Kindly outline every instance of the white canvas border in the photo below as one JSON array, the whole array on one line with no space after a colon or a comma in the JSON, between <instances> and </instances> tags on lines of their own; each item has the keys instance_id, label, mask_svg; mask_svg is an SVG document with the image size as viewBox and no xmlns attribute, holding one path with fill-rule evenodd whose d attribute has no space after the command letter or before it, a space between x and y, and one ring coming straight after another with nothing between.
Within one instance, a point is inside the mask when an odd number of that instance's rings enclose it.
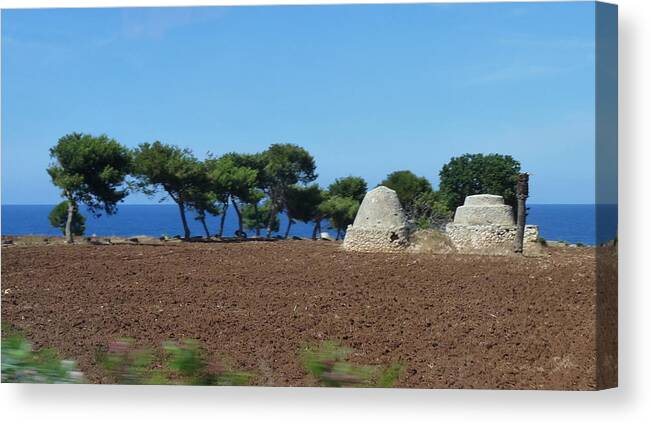
<instances>
[{"instance_id":1,"label":"white canvas border","mask_svg":"<svg viewBox=\"0 0 651 424\"><path fill-rule=\"evenodd\" d=\"M651 287L647 268L649 227L644 225L651 205L648 199L647 171L650 146L649 118L651 91L648 77L651 73L649 54L651 6L647 0L619 0L620 30L620 156L620 269L619 298L620 388L601 392L475 391L467 390L371 390L335 389L157 387L0 385L0 418L5 422L84 422L113 423L117 421L152 422L234 421L253 420L260 422L411 422L524 422L531 423L568 422L640 422L650 417L648 381L651 353L649 335ZM185 5L180 0L95 0L91 1L57 0L0 0L0 7L80 7ZM184 2L188 5L302 4L351 3L344 1L203 1ZM427 3L423 1L360 1L352 3Z\"/></svg>"}]
</instances>

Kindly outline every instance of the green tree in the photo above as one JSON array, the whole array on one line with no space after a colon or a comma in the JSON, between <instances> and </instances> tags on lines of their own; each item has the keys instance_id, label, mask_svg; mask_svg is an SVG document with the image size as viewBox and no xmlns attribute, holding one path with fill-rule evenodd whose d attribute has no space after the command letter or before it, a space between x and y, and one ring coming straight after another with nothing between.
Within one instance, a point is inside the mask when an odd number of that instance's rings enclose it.
<instances>
[{"instance_id":1,"label":"green tree","mask_svg":"<svg viewBox=\"0 0 651 424\"><path fill-rule=\"evenodd\" d=\"M447 200L448 208L453 211L463 204L466 196L478 194L491 194L503 196L506 204L516 207L515 191L518 173L520 172L520 163L509 155L491 154L465 154L458 157L453 157L447 164L443 166L439 174L440 178L440 190Z\"/></svg>"},{"instance_id":2,"label":"green tree","mask_svg":"<svg viewBox=\"0 0 651 424\"><path fill-rule=\"evenodd\" d=\"M194 184L188 193L187 204L190 209L194 210L196 215L195 219L201 223L207 238L211 237L206 222L207 213L216 217L222 212L217 204L217 196L212 190L212 186L208 171L208 167L205 162L198 164L200 168Z\"/></svg>"},{"instance_id":3,"label":"green tree","mask_svg":"<svg viewBox=\"0 0 651 424\"><path fill-rule=\"evenodd\" d=\"M330 197L330 192L327 190L321 190L321 203L317 206L316 213L313 219L314 224L313 228L312 237L313 241L317 239L317 235L321 233L322 229L321 226L323 220L327 218L326 216L326 212L323 207L325 203Z\"/></svg>"},{"instance_id":4,"label":"green tree","mask_svg":"<svg viewBox=\"0 0 651 424\"><path fill-rule=\"evenodd\" d=\"M65 235L67 220L68 220L69 202L65 199L53 208L49 215L49 221L52 226L61 230L64 235ZM80 214L75 207L70 227L70 230L73 235L80 236L84 234L85 230L85 220L84 216Z\"/></svg>"},{"instance_id":5,"label":"green tree","mask_svg":"<svg viewBox=\"0 0 651 424\"><path fill-rule=\"evenodd\" d=\"M334 183L330 184L328 188L329 193L333 196L348 197L356 200L361 203L368 189L366 181L361 177L347 176L349 177L340 178L336 179Z\"/></svg>"},{"instance_id":6,"label":"green tree","mask_svg":"<svg viewBox=\"0 0 651 424\"><path fill-rule=\"evenodd\" d=\"M189 149L183 149L173 145L157 142L140 144L134 152L134 169L133 174L137 179L139 187L147 194L152 195L162 189L178 206L184 232L184 239L189 239L191 234L186 217L186 207L203 176L200 162L195 158Z\"/></svg>"},{"instance_id":7,"label":"green tree","mask_svg":"<svg viewBox=\"0 0 651 424\"><path fill-rule=\"evenodd\" d=\"M218 231L216 234L218 238L223 236L225 221L229 207L230 199L230 194L228 180L225 175L227 174L226 168L227 168L226 164L218 158L211 158L205 161L205 165L207 168L210 195L214 201L221 217Z\"/></svg>"},{"instance_id":8,"label":"green tree","mask_svg":"<svg viewBox=\"0 0 651 424\"><path fill-rule=\"evenodd\" d=\"M249 216L266 216L269 218L264 223L268 223L271 218L268 212L261 214L256 212L261 202L265 197L265 190L268 185L265 170L266 163L264 153L256 153L252 154L244 153L233 154L233 157L238 166L254 170L256 171L256 177L253 185L248 192L244 192L245 196L239 196L240 204L244 206L248 206ZM244 227L248 229L255 229L256 236L260 237L260 231L264 226L261 227L256 224L254 227L248 227L243 223ZM277 232L279 223L277 217L275 217L272 223Z\"/></svg>"},{"instance_id":9,"label":"green tree","mask_svg":"<svg viewBox=\"0 0 651 424\"><path fill-rule=\"evenodd\" d=\"M238 153L228 153L218 158L211 158L206 161L209 170L208 174L213 192L222 205L222 215L218 234L220 238L224 231L224 224L229 203L232 202L234 208L238 219L238 234L243 234L242 214L238 203L249 201L253 195L253 191L257 180L257 171L241 164Z\"/></svg>"},{"instance_id":10,"label":"green tree","mask_svg":"<svg viewBox=\"0 0 651 424\"><path fill-rule=\"evenodd\" d=\"M206 222L207 214L217 216L221 214L221 210L215 203L215 202L211 196L212 193L207 193L202 197L197 199L193 199L188 205L195 211L196 215L195 219L200 222L204 231L206 238L210 238L210 233Z\"/></svg>"},{"instance_id":11,"label":"green tree","mask_svg":"<svg viewBox=\"0 0 651 424\"><path fill-rule=\"evenodd\" d=\"M230 199L238 218L238 234L243 234L243 220L239 205L242 203L250 203L256 195L254 192L258 180L257 176L258 172L257 170L247 166L248 155L242 155L235 153L227 153L221 157L210 161L211 170L210 175L216 186L225 194L227 198L226 203ZM223 232L223 223L225 216L225 212L222 216L222 224L220 224L220 233Z\"/></svg>"},{"instance_id":12,"label":"green tree","mask_svg":"<svg viewBox=\"0 0 651 424\"><path fill-rule=\"evenodd\" d=\"M72 222L79 203L85 204L91 213L100 216L102 211L109 215L116 212L118 203L126 196L128 192L124 184L131 167L131 158L128 150L113 139L103 135L96 137L88 134L72 133L59 139L57 144L50 149L50 155L54 162L46 169L54 184L62 190L62 195L68 202L68 211L64 233L66 238L66 242L73 242Z\"/></svg>"},{"instance_id":13,"label":"green tree","mask_svg":"<svg viewBox=\"0 0 651 424\"><path fill-rule=\"evenodd\" d=\"M380 184L389 188L395 191L403 207L408 215L411 212L415 199L424 193L432 192L432 186L426 178L417 176L410 171L406 170L391 172Z\"/></svg>"},{"instance_id":14,"label":"green tree","mask_svg":"<svg viewBox=\"0 0 651 424\"><path fill-rule=\"evenodd\" d=\"M260 236L260 232L262 229L271 227L272 231L275 232L279 230L280 223L277 215L271 215L271 208L267 201L265 204L251 203L243 205L242 210L243 220L243 224L246 229L253 230L255 231L256 236Z\"/></svg>"},{"instance_id":15,"label":"green tree","mask_svg":"<svg viewBox=\"0 0 651 424\"><path fill-rule=\"evenodd\" d=\"M317 184L313 184L308 186L294 186L290 187L287 193L287 209L288 223L285 234L286 239L289 235L291 225L297 220L306 223L315 220L319 214L319 207L323 200L323 192Z\"/></svg>"},{"instance_id":16,"label":"green tree","mask_svg":"<svg viewBox=\"0 0 651 424\"><path fill-rule=\"evenodd\" d=\"M317 176L315 172L316 168L314 158L303 148L293 144L272 144L262 155L261 159L264 163L263 181L265 193L268 195L271 209L270 216L270 224L274 217L280 212L287 209L287 194L290 187L298 183L306 184L315 180ZM271 235L272 231L271 224L267 229L267 236Z\"/></svg>"},{"instance_id":17,"label":"green tree","mask_svg":"<svg viewBox=\"0 0 651 424\"><path fill-rule=\"evenodd\" d=\"M329 219L332 227L337 230L336 240L339 240L346 229L348 225L352 224L354 220L360 205L360 202L354 199L348 197L334 196L330 196L326 201L322 203L320 207L325 217Z\"/></svg>"}]
</instances>

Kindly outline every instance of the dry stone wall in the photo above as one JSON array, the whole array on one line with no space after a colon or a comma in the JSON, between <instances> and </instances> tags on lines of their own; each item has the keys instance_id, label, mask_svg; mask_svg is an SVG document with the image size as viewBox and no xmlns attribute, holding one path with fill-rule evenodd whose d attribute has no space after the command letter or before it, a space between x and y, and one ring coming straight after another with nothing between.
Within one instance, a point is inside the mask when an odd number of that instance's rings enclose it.
<instances>
[{"instance_id":1,"label":"dry stone wall","mask_svg":"<svg viewBox=\"0 0 651 424\"><path fill-rule=\"evenodd\" d=\"M400 252L405 250L409 244L409 231L404 227L399 227L386 229L356 228L350 225L347 230L343 245L344 250L364 252Z\"/></svg>"},{"instance_id":2,"label":"dry stone wall","mask_svg":"<svg viewBox=\"0 0 651 424\"><path fill-rule=\"evenodd\" d=\"M517 230L517 227L513 225L497 225L493 224L485 225L470 225L451 223L446 226L446 233L458 253L477 254L508 255L513 253L514 243ZM528 224L525 228L524 239L524 254L536 254L540 253L541 247L539 241L539 231L537 226Z\"/></svg>"}]
</instances>

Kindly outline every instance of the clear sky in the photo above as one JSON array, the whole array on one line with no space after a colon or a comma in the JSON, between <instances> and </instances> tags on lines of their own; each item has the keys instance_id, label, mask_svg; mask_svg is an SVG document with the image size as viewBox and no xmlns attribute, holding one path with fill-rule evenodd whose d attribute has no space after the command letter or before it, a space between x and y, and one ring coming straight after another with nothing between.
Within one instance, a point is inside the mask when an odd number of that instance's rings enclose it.
<instances>
[{"instance_id":1,"label":"clear sky","mask_svg":"<svg viewBox=\"0 0 651 424\"><path fill-rule=\"evenodd\" d=\"M290 142L306 147L316 158L320 184L327 185L339 176L360 175L374 187L390 171L408 169L429 179L437 187L439 168L453 156L468 153L511 153L531 175L531 203L594 203L595 22L594 3L534 3L176 8L20 10L2 10L2 204L51 204L60 200L45 171L50 160L48 149L66 132L104 133L131 147L143 142L158 140L191 148L199 158L231 151L252 152L264 150L271 142ZM126 203L155 203L141 194L128 197Z\"/></svg>"}]
</instances>

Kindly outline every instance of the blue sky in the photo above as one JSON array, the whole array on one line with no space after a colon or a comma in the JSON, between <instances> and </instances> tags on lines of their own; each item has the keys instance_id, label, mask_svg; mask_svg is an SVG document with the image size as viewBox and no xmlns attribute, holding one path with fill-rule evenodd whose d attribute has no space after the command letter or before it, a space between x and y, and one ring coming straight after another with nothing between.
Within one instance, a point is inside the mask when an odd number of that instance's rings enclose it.
<instances>
[{"instance_id":1,"label":"blue sky","mask_svg":"<svg viewBox=\"0 0 651 424\"><path fill-rule=\"evenodd\" d=\"M392 170L409 169L437 185L440 167L453 156L465 153L511 153L531 175L531 203L592 203L594 199L595 80L594 3L549 3L157 8L2 10L2 204L48 204L58 202L59 194L44 170L50 161L48 150L63 135L73 131L108 134L128 146L159 140L191 148L199 158L231 151L256 152L275 142L293 142L306 148L316 157L320 184L327 185L339 176L362 175L374 187ZM142 195L132 195L126 203L157 202Z\"/></svg>"}]
</instances>

